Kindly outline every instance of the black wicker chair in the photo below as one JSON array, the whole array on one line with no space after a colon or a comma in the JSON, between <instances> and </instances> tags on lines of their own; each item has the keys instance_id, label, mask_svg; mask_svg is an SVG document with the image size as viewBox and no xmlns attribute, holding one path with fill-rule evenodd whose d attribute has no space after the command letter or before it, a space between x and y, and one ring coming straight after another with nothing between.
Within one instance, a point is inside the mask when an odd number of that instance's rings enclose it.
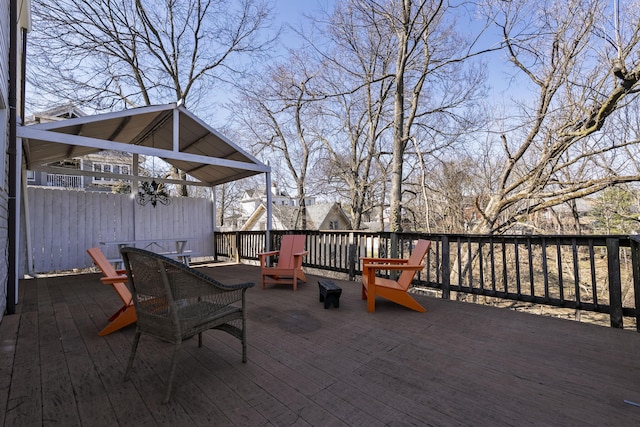
<instances>
[{"instance_id":1,"label":"black wicker chair","mask_svg":"<svg viewBox=\"0 0 640 427\"><path fill-rule=\"evenodd\" d=\"M235 285L225 285L202 273L172 259L139 248L125 247L120 251L123 258L137 316L137 327L125 375L126 381L132 367L141 334L146 334L174 344L171 366L164 399L164 404L169 401L177 364L177 357L182 341L198 334L198 345L202 347L202 332L211 329L217 329L227 332L240 340L242 344L242 362L247 363L245 291L255 283L247 283Z\"/></svg>"}]
</instances>

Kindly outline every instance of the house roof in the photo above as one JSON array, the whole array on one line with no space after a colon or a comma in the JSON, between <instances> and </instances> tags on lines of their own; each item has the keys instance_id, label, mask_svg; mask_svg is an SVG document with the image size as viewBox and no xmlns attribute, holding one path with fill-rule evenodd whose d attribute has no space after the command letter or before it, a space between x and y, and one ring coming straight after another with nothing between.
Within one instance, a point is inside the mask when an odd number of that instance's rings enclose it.
<instances>
[{"instance_id":1,"label":"house roof","mask_svg":"<svg viewBox=\"0 0 640 427\"><path fill-rule=\"evenodd\" d=\"M28 169L36 170L48 163L108 150L114 150L137 154L155 156L160 158L194 178L209 185L215 185L271 171L269 167L252 156L202 121L182 106L170 104L136 108L119 112L80 117L64 120L18 127L17 135L22 138L24 157Z\"/></svg>"},{"instance_id":2,"label":"house roof","mask_svg":"<svg viewBox=\"0 0 640 427\"><path fill-rule=\"evenodd\" d=\"M35 114L29 119L27 119L27 124L41 123L79 117L83 117L87 115L85 112L76 107L72 104L63 104Z\"/></svg>"},{"instance_id":3,"label":"house roof","mask_svg":"<svg viewBox=\"0 0 640 427\"><path fill-rule=\"evenodd\" d=\"M349 219L336 202L332 203L315 204L306 207L307 219L307 229L312 230L318 230L333 210L345 220L348 225ZM284 229L295 229L301 225L295 223L300 209L300 206L276 205L274 203L272 213L273 217L280 225ZM256 209L241 229L244 230L250 230L260 219L267 212L263 202Z\"/></svg>"},{"instance_id":4,"label":"house roof","mask_svg":"<svg viewBox=\"0 0 640 427\"><path fill-rule=\"evenodd\" d=\"M251 188L249 189L245 189L244 192L243 199L248 200L262 200L266 197L267 192L265 188ZM276 183L272 184L271 192L272 196L278 197L282 197L291 198L291 197L286 190L278 187Z\"/></svg>"}]
</instances>

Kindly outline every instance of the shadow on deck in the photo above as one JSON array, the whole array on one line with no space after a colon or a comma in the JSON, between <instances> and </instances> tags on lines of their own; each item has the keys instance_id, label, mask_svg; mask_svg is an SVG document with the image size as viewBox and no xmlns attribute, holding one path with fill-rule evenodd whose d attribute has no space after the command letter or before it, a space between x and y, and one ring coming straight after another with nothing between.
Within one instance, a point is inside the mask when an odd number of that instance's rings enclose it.
<instances>
[{"instance_id":1,"label":"shadow on deck","mask_svg":"<svg viewBox=\"0 0 640 427\"><path fill-rule=\"evenodd\" d=\"M242 264L201 269L226 284L255 281L256 287L248 291L248 364L242 364L240 342L219 331L206 332L202 349L194 339L185 342L170 404L160 404L169 367L171 346L143 336L130 382L122 379L134 332L134 325L102 338L97 335L120 302L110 286L100 284L97 273L21 280L21 297L17 315L5 316L0 327L0 402L5 403L1 424L8 426L53 425L234 425L247 426L266 425L363 426L392 425L633 425L640 416L640 379L640 333L515 312L508 310L417 296L428 311L420 314L380 300L374 314L367 313L358 282L334 281L343 288L339 308L324 309L318 298L317 276L309 276L309 282L293 293L290 286L273 286L260 290L259 268Z\"/></svg>"}]
</instances>

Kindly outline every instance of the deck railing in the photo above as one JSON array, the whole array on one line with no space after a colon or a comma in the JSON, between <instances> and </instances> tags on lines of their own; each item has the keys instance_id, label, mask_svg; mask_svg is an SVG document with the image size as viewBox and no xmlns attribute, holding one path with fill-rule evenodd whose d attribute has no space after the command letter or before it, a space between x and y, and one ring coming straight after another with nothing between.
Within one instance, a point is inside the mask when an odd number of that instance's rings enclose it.
<instances>
[{"instance_id":1,"label":"deck railing","mask_svg":"<svg viewBox=\"0 0 640 427\"><path fill-rule=\"evenodd\" d=\"M82 187L82 176L69 175L61 174L47 174L47 185L56 187L77 188Z\"/></svg>"},{"instance_id":2,"label":"deck railing","mask_svg":"<svg viewBox=\"0 0 640 427\"><path fill-rule=\"evenodd\" d=\"M407 258L416 239L423 238L433 241L432 249L427 255L425 268L418 275L414 285L417 289L435 292L443 298L480 299L493 302L518 302L573 309L577 317L582 312L603 313L609 316L610 326L618 328L632 324L640 331L640 268L640 240L639 236L523 235L500 236L478 235L401 233L394 236L390 233L375 233L348 231L306 231L308 255L304 258L304 265L311 268L347 274L350 280L356 280L361 273L360 257L367 256L383 257L393 256ZM215 246L216 256L240 260L258 260L257 254L266 248L266 232L216 233ZM270 235L270 248L278 248L281 235L294 232L272 231ZM392 252L392 243L396 239L396 251Z\"/></svg>"}]
</instances>

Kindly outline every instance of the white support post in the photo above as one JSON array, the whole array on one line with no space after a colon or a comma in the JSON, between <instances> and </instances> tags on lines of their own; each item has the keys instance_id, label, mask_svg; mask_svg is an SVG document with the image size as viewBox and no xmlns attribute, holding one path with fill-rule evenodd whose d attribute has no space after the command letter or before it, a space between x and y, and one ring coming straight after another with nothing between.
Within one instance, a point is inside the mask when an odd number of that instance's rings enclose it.
<instances>
[{"instance_id":1,"label":"white support post","mask_svg":"<svg viewBox=\"0 0 640 427\"><path fill-rule=\"evenodd\" d=\"M267 218L265 240L266 238L265 247L265 251L270 251L270 237L272 229L272 209L273 205L272 203L271 172L266 172L266 208Z\"/></svg>"},{"instance_id":2,"label":"white support post","mask_svg":"<svg viewBox=\"0 0 640 427\"><path fill-rule=\"evenodd\" d=\"M214 260L217 261L217 249L216 240L217 224L216 220L217 216L217 205L216 186L210 186L211 192L212 214L212 243Z\"/></svg>"},{"instance_id":3,"label":"white support post","mask_svg":"<svg viewBox=\"0 0 640 427\"><path fill-rule=\"evenodd\" d=\"M13 237L15 244L15 257L13 263L13 268L14 276L8 278L7 286L11 286L14 288L13 301L14 305L18 305L19 285L19 279L20 248L21 220L21 205L20 207L21 195L22 159L22 144L20 140L18 140L15 149L16 153L14 158L10 158L9 161L14 161L14 167L13 169L15 173L14 181L15 185L15 203L13 203L13 212L9 212L9 216L13 215L15 219L15 226L14 230L9 229L9 233L13 233Z\"/></svg>"},{"instance_id":4,"label":"white support post","mask_svg":"<svg viewBox=\"0 0 640 427\"><path fill-rule=\"evenodd\" d=\"M179 122L180 124L179 117L180 113L178 107L176 107L173 111L173 151L176 153L180 152L179 151Z\"/></svg>"},{"instance_id":5,"label":"white support post","mask_svg":"<svg viewBox=\"0 0 640 427\"><path fill-rule=\"evenodd\" d=\"M34 276L32 246L31 225L29 205L28 190L26 175L26 166L21 168L22 195L21 199L21 207L24 213L24 224L26 240L25 244L26 246L26 260L27 264L26 269L27 274L33 277Z\"/></svg>"},{"instance_id":6,"label":"white support post","mask_svg":"<svg viewBox=\"0 0 640 427\"><path fill-rule=\"evenodd\" d=\"M211 186L211 191L212 213L212 225L214 234L217 230L217 203L216 186Z\"/></svg>"},{"instance_id":7,"label":"white support post","mask_svg":"<svg viewBox=\"0 0 640 427\"><path fill-rule=\"evenodd\" d=\"M139 190L139 155L136 153L134 153L132 163L132 172L133 176L131 188L132 202L132 210L133 212L132 216L133 232L133 240L137 240L136 229L136 200L137 194Z\"/></svg>"}]
</instances>

